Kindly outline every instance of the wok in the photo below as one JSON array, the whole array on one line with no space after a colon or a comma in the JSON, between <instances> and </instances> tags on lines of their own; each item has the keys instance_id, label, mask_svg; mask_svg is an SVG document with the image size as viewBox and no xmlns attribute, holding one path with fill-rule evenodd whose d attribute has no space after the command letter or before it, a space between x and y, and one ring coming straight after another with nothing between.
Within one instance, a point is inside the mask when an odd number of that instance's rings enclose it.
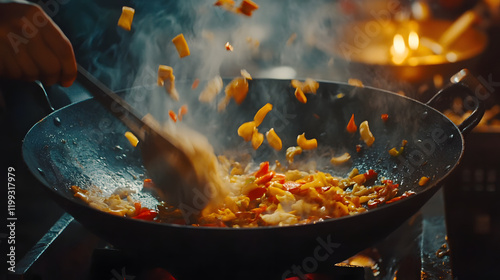
<instances>
[{"instance_id":1,"label":"wok","mask_svg":"<svg viewBox=\"0 0 500 280\"><path fill-rule=\"evenodd\" d=\"M145 265L164 267L179 279L195 279L201 277L214 277L232 279L266 278L275 279L319 271L351 256L385 237L408 219L439 189L442 180L450 174L460 161L464 147L463 133L470 131L481 119L485 108L475 94L484 93L485 88L465 71L456 75L455 83L448 85L426 104L386 91L368 87L356 87L341 83L321 82L316 95L310 95L307 104L299 103L295 98L289 80L259 79L250 80L248 97L239 107L231 102L224 112L219 113L213 105L199 103L195 97L189 104L190 111L182 123L195 127L209 138L217 153L230 150L235 154L250 155L257 161L278 159L285 163L284 151L276 152L264 144L256 152L236 134L238 126L252 119L256 111L268 101L275 106L258 129L262 132L273 127L283 141L283 147L296 146L296 137L304 132L307 138L317 138L320 147L295 159L316 160L317 168L345 177L354 166L363 172L371 168L401 185L401 193L411 189L417 194L396 202L356 215L306 225L241 229L198 227L156 223L115 216L92 208L73 196L70 185L85 187L96 185L108 194L118 187L126 186L140 190L145 173L138 148L132 148L123 135L126 129L121 122L108 112L93 98L57 110L32 127L24 139L23 156L27 165L36 178L42 182L59 205L92 232ZM434 108L450 98L462 94L471 95L475 109L473 114L458 127ZM356 153L356 144L362 144L358 134L352 135L346 132L345 127L353 113L358 124L367 119L376 140L372 147L365 147ZM334 167L328 162L332 155L338 155L348 151L352 156L352 162L345 167ZM398 157L389 156L388 149L400 146L403 139L408 141L404 154ZM155 206L155 196L141 192L140 197L144 205ZM176 82L179 92L189 94L191 82ZM431 177L430 181L424 188L417 184L422 176ZM387 122L381 120L381 114L389 114ZM147 96L155 96L155 89L150 89ZM164 111L174 104L167 102Z\"/></svg>"}]
</instances>

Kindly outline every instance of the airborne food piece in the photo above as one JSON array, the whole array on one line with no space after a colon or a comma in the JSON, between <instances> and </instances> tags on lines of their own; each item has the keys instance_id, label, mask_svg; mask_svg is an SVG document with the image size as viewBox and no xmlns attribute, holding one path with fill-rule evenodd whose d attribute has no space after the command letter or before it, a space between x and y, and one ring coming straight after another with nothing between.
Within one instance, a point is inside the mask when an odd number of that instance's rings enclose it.
<instances>
[{"instance_id":1,"label":"airborne food piece","mask_svg":"<svg viewBox=\"0 0 500 280\"><path fill-rule=\"evenodd\" d=\"M177 50L180 57L182 58L190 55L190 51L187 43L185 39L183 34L181 33L172 39L172 41L174 44Z\"/></svg>"},{"instance_id":2,"label":"airborne food piece","mask_svg":"<svg viewBox=\"0 0 500 280\"><path fill-rule=\"evenodd\" d=\"M252 138L252 133L253 135L255 128L256 130L256 125L254 121L250 121L243 124L239 127L237 132L239 136L240 136L246 141L250 141Z\"/></svg>"},{"instance_id":3,"label":"airborne food piece","mask_svg":"<svg viewBox=\"0 0 500 280\"><path fill-rule=\"evenodd\" d=\"M351 77L348 81L348 84L353 86L360 87L364 87L364 86L361 80L352 78Z\"/></svg>"},{"instance_id":4,"label":"airborne food piece","mask_svg":"<svg viewBox=\"0 0 500 280\"><path fill-rule=\"evenodd\" d=\"M353 113L348 124L346 128L349 133L355 133L357 131L357 127L355 123L354 116L354 115Z\"/></svg>"},{"instance_id":5,"label":"airborne food piece","mask_svg":"<svg viewBox=\"0 0 500 280\"><path fill-rule=\"evenodd\" d=\"M309 150L317 148L317 140L313 138L311 139L306 139L305 134L305 132L297 137L297 142L298 146L304 150Z\"/></svg>"},{"instance_id":6,"label":"airborne food piece","mask_svg":"<svg viewBox=\"0 0 500 280\"><path fill-rule=\"evenodd\" d=\"M124 134L125 136L133 147L136 147L139 141L138 139L132 132L128 131Z\"/></svg>"},{"instance_id":7,"label":"airborne food piece","mask_svg":"<svg viewBox=\"0 0 500 280\"><path fill-rule=\"evenodd\" d=\"M240 6L237 11L247 16L251 16L254 10L257 10L259 7L256 3L250 0L243 0Z\"/></svg>"},{"instance_id":8,"label":"airborne food piece","mask_svg":"<svg viewBox=\"0 0 500 280\"><path fill-rule=\"evenodd\" d=\"M345 163L349 161L351 157L349 153L348 154L347 152L342 155L337 157L332 157L330 161L333 165L340 165Z\"/></svg>"},{"instance_id":9,"label":"airborne food piece","mask_svg":"<svg viewBox=\"0 0 500 280\"><path fill-rule=\"evenodd\" d=\"M369 128L368 121L365 121L360 124L360 129L359 129L361 137L367 146L372 146L375 140L375 138Z\"/></svg>"},{"instance_id":10,"label":"airborne food piece","mask_svg":"<svg viewBox=\"0 0 500 280\"><path fill-rule=\"evenodd\" d=\"M216 77L209 81L206 86L200 94L199 99L200 102L203 102L208 103L214 100L214 99L217 95L222 90L223 84L222 78L220 76L216 76Z\"/></svg>"},{"instance_id":11,"label":"airborne food piece","mask_svg":"<svg viewBox=\"0 0 500 280\"><path fill-rule=\"evenodd\" d=\"M303 149L299 146L295 146L287 148L286 153L286 158L289 163L293 163L294 159L296 155L302 154Z\"/></svg>"},{"instance_id":12,"label":"airborne food piece","mask_svg":"<svg viewBox=\"0 0 500 280\"><path fill-rule=\"evenodd\" d=\"M258 132L257 128L254 128L253 135L252 133L251 143L254 150L256 150L260 147L263 142L264 138L264 136L262 133Z\"/></svg>"},{"instance_id":13,"label":"airborne food piece","mask_svg":"<svg viewBox=\"0 0 500 280\"><path fill-rule=\"evenodd\" d=\"M117 24L117 25L125 30L130 31L133 19L135 13L135 9L131 8L132 7L123 6L122 8L122 12Z\"/></svg>"},{"instance_id":14,"label":"airborne food piece","mask_svg":"<svg viewBox=\"0 0 500 280\"><path fill-rule=\"evenodd\" d=\"M281 140L274 130L274 128L271 128L266 134L266 138L270 146L277 151L280 151L282 148L282 142Z\"/></svg>"},{"instance_id":15,"label":"airborne food piece","mask_svg":"<svg viewBox=\"0 0 500 280\"><path fill-rule=\"evenodd\" d=\"M159 86L164 86L167 92L171 97L173 99L177 101L179 100L179 95L175 87L175 77L173 74L173 68L169 66L163 65L159 65L158 72L158 78L157 82Z\"/></svg>"},{"instance_id":16,"label":"airborne food piece","mask_svg":"<svg viewBox=\"0 0 500 280\"><path fill-rule=\"evenodd\" d=\"M233 98L235 102L239 105L243 102L246 97L247 94L249 89L249 86L246 78L242 77L235 77L225 88L225 95L226 93L224 100L219 103L218 109L219 111L223 111L229 103L230 99Z\"/></svg>"},{"instance_id":17,"label":"airborne food piece","mask_svg":"<svg viewBox=\"0 0 500 280\"><path fill-rule=\"evenodd\" d=\"M295 96L299 102L304 103L304 104L307 103L307 99L304 93L301 88L297 87L295 91Z\"/></svg>"},{"instance_id":18,"label":"airborne food piece","mask_svg":"<svg viewBox=\"0 0 500 280\"><path fill-rule=\"evenodd\" d=\"M312 79L309 78L305 78L307 79L303 82L294 79L291 82L292 87L299 89L304 93L308 94L308 93L312 94L316 94L317 90L319 87L319 83Z\"/></svg>"},{"instance_id":19,"label":"airborne food piece","mask_svg":"<svg viewBox=\"0 0 500 280\"><path fill-rule=\"evenodd\" d=\"M256 126L258 127L262 122L266 115L271 111L273 107L272 104L268 103L258 110L254 117L254 121Z\"/></svg>"},{"instance_id":20,"label":"airborne food piece","mask_svg":"<svg viewBox=\"0 0 500 280\"><path fill-rule=\"evenodd\" d=\"M252 78L250 74L247 70L243 69L241 69L240 74L241 72L241 76L248 80L252 80Z\"/></svg>"},{"instance_id":21,"label":"airborne food piece","mask_svg":"<svg viewBox=\"0 0 500 280\"><path fill-rule=\"evenodd\" d=\"M226 42L225 47L226 50L229 51L233 51L234 49L232 45L228 42Z\"/></svg>"}]
</instances>

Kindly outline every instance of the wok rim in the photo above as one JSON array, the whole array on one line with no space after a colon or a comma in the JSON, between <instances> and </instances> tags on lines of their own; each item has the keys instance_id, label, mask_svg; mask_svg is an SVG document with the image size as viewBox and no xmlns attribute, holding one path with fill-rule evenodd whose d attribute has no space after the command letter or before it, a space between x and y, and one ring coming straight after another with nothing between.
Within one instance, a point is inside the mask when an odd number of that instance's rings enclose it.
<instances>
[{"instance_id":1,"label":"wok rim","mask_svg":"<svg viewBox=\"0 0 500 280\"><path fill-rule=\"evenodd\" d=\"M79 104L90 102L99 102L92 97L62 107L52 112L33 125L27 132L22 141L22 154L25 164L36 179L44 185L44 189L48 189L52 194L59 197L72 204L76 203L84 207L98 215L102 214L107 215L112 219L118 218L127 220L132 223L136 223L140 224L145 223L151 226L171 228L185 230L228 231L235 231L245 233L249 231L263 230L270 231L284 231L298 227L314 227L319 224L326 224L348 219L352 217L374 215L383 209L413 200L425 194L439 190L442 182L455 170L462 160L464 152L464 136L456 124L455 124L442 113L436 109L424 103L406 96L401 95L388 90L367 86L361 87L372 91L383 92L392 95L409 100L423 106L427 109L432 110L442 116L456 131L460 135L461 149L455 164L447 170L445 174L434 180L422 190L416 194L391 203L390 205L385 204L376 208L352 215L329 219L319 222L303 224L297 224L282 226L265 226L241 228L223 227L211 227L173 224L142 220L129 217L119 216L96 209L76 198L70 198L64 195L58 190L53 188L43 177L40 173L37 173L38 167L32 167L28 164L27 157L26 139L30 137L39 124L46 121L51 117L56 118L58 113L74 106L82 106ZM344 82L340 82L324 80L315 80L321 84L332 84L349 87L353 89L358 87ZM250 83L254 80L261 81L290 81L293 79L254 78L248 82ZM65 211L72 215L69 211L58 202L59 206ZM184 82L189 81L188 79L183 79L178 82ZM119 90L124 92L132 88ZM119 121L114 115L113 119ZM303 78L297 78L297 80L303 80ZM228 79L232 78L223 78L223 80Z\"/></svg>"}]
</instances>

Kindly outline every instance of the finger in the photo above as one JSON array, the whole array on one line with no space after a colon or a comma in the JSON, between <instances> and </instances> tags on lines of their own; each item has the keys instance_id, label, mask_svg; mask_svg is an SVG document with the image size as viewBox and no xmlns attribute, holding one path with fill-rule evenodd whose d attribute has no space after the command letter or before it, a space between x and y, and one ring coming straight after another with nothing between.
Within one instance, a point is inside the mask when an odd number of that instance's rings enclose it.
<instances>
[{"instance_id":1,"label":"finger","mask_svg":"<svg viewBox=\"0 0 500 280\"><path fill-rule=\"evenodd\" d=\"M15 54L14 58L15 56L16 61L22 72L21 77L21 79L29 81L33 81L39 78L39 74L40 74L37 66L28 52L25 46L24 46Z\"/></svg>"},{"instance_id":2,"label":"finger","mask_svg":"<svg viewBox=\"0 0 500 280\"><path fill-rule=\"evenodd\" d=\"M21 69L14 58L13 52L12 54L9 49L1 48L0 49L5 55L2 56L3 60L4 70L4 76L11 79L20 79L22 75L22 71Z\"/></svg>"},{"instance_id":3,"label":"finger","mask_svg":"<svg viewBox=\"0 0 500 280\"><path fill-rule=\"evenodd\" d=\"M61 66L59 60L55 54L46 46L44 41L41 38L41 36L36 36L31 39L27 46L28 51L34 62L37 66L40 72L39 76L41 81L48 85L52 85L58 82L60 76L61 70Z\"/></svg>"},{"instance_id":4,"label":"finger","mask_svg":"<svg viewBox=\"0 0 500 280\"><path fill-rule=\"evenodd\" d=\"M42 36L49 49L54 53L57 54L61 67L60 82L63 86L70 86L76 78L77 74L77 70L76 61L72 45L68 38L64 34L57 25L50 20L48 24L42 29Z\"/></svg>"}]
</instances>

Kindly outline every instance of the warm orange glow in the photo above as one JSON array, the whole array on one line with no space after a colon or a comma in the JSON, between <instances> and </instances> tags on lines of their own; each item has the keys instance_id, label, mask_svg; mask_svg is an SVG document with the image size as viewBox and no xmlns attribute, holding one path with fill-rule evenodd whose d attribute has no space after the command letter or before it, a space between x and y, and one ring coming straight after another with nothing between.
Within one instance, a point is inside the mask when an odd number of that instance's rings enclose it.
<instances>
[{"instance_id":1,"label":"warm orange glow","mask_svg":"<svg viewBox=\"0 0 500 280\"><path fill-rule=\"evenodd\" d=\"M403 36L399 34L396 34L394 37L393 41L393 45L395 53L398 54L404 54L406 47Z\"/></svg>"},{"instance_id":2,"label":"warm orange glow","mask_svg":"<svg viewBox=\"0 0 500 280\"><path fill-rule=\"evenodd\" d=\"M413 31L412 30L409 34L408 41L409 48L412 50L417 50L419 46L419 37L417 33Z\"/></svg>"},{"instance_id":3,"label":"warm orange glow","mask_svg":"<svg viewBox=\"0 0 500 280\"><path fill-rule=\"evenodd\" d=\"M406 46L405 41L402 35L400 34L396 34L393 39L393 44L391 48L392 60L394 64L402 64L405 60L408 54L408 50Z\"/></svg>"}]
</instances>

